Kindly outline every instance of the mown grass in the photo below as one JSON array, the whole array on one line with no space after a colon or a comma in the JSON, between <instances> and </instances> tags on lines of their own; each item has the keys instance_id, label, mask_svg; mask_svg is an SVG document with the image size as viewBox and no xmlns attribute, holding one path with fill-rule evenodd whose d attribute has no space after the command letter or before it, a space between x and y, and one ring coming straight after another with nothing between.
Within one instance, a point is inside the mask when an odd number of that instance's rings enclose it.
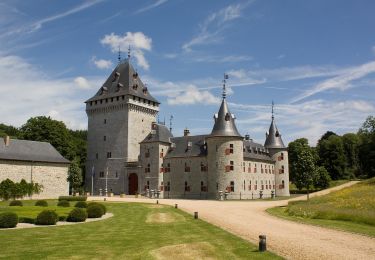
<instances>
[{"instance_id":1,"label":"mown grass","mask_svg":"<svg viewBox=\"0 0 375 260\"><path fill-rule=\"evenodd\" d=\"M303 194L307 193L307 191L304 187L302 190L298 190L295 184L294 183L290 183L289 185L290 193L293 194ZM351 180L331 180L328 188L332 188L337 186L340 185L344 184L350 181ZM312 192L320 191L320 189L309 190L310 194Z\"/></svg>"},{"instance_id":2,"label":"mown grass","mask_svg":"<svg viewBox=\"0 0 375 260\"><path fill-rule=\"evenodd\" d=\"M203 254L215 259L282 259L270 252L262 253L258 252L256 246L200 219L196 220L193 216L177 209L168 206L152 207L146 204L132 203L105 203L109 212L114 213L113 217L105 220L69 226L62 226L43 228L0 230L0 258L15 259L124 259L154 259L152 252L161 248L172 245L204 243L209 250ZM180 214L182 217L171 223L146 223L148 216L157 213ZM176 260L176 252L172 252Z\"/></svg>"},{"instance_id":3,"label":"mown grass","mask_svg":"<svg viewBox=\"0 0 375 260\"><path fill-rule=\"evenodd\" d=\"M313 198L308 201L301 201L289 202L288 206L284 208L268 209L269 213L293 220L332 227L373 236L375 236L375 177L347 188L322 196Z\"/></svg>"}]
</instances>

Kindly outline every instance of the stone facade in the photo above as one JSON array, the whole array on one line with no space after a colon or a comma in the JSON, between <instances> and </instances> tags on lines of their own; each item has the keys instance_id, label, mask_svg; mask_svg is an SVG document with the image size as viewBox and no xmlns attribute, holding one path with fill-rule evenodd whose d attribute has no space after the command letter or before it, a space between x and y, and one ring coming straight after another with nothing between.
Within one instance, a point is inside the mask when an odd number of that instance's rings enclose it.
<instances>
[{"instance_id":1,"label":"stone facade","mask_svg":"<svg viewBox=\"0 0 375 260\"><path fill-rule=\"evenodd\" d=\"M104 194L106 190L118 194L133 194L137 193L152 197L204 199L253 199L275 196L289 196L288 154L272 117L272 121L265 145L255 143L248 137L242 137L236 128L234 115L229 112L224 85L223 100L218 114L214 115L215 123L211 134L199 136L189 136L189 131L185 129L183 137L173 137L169 129L164 125L155 123L160 104L149 94L128 60L119 64L96 95L86 102L86 110L88 117L88 150L86 180L86 190L91 192L93 184L93 194Z\"/></svg>"},{"instance_id":2,"label":"stone facade","mask_svg":"<svg viewBox=\"0 0 375 260\"><path fill-rule=\"evenodd\" d=\"M32 195L32 199L51 199L56 198L59 196L67 196L69 193L69 184L67 180L68 174L68 166L65 162L65 164L42 162L12 161L14 160L0 160L0 182L8 178L15 182L19 182L24 178L28 183L32 182L37 183L43 186L42 192L39 194Z\"/></svg>"}]
</instances>

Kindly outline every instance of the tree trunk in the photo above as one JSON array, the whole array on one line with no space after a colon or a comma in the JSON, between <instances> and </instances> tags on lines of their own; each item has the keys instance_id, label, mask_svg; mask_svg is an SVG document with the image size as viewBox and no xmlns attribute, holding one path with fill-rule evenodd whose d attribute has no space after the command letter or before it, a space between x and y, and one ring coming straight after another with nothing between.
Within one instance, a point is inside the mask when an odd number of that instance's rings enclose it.
<instances>
[{"instance_id":1,"label":"tree trunk","mask_svg":"<svg viewBox=\"0 0 375 260\"><path fill-rule=\"evenodd\" d=\"M307 199L309 202L309 189L307 189Z\"/></svg>"}]
</instances>

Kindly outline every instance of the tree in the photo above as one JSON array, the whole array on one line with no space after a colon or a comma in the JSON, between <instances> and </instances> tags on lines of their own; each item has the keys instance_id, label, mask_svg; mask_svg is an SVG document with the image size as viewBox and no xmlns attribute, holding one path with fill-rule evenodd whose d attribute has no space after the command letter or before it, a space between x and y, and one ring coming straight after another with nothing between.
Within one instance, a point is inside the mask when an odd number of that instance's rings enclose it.
<instances>
[{"instance_id":1,"label":"tree","mask_svg":"<svg viewBox=\"0 0 375 260\"><path fill-rule=\"evenodd\" d=\"M58 150L61 155L70 160L74 159L75 155L74 147L73 147L71 135L63 122L54 120L49 117L41 116L37 117L31 118L21 127L21 138L28 140L48 142Z\"/></svg>"},{"instance_id":2,"label":"tree","mask_svg":"<svg viewBox=\"0 0 375 260\"><path fill-rule=\"evenodd\" d=\"M314 183L316 171L314 155L312 149L308 145L306 139L302 138L303 139L297 139L292 146L294 150L293 153L293 159L289 161L291 170L293 171L294 181L293 181L298 189L301 190L304 188L307 190L307 197L309 200L309 192L312 187Z\"/></svg>"},{"instance_id":3,"label":"tree","mask_svg":"<svg viewBox=\"0 0 375 260\"><path fill-rule=\"evenodd\" d=\"M314 182L314 187L318 189L325 189L329 187L331 179L329 174L327 170L322 166L320 166L316 168L316 172Z\"/></svg>"},{"instance_id":4,"label":"tree","mask_svg":"<svg viewBox=\"0 0 375 260\"><path fill-rule=\"evenodd\" d=\"M314 164L317 159L316 158L316 152L309 146L308 141L306 138L299 138L301 139L297 139L294 141L289 143L288 147L289 165L290 181L295 182L295 177L299 170L299 166L298 162L301 151L305 150L309 150L312 154L314 158Z\"/></svg>"},{"instance_id":5,"label":"tree","mask_svg":"<svg viewBox=\"0 0 375 260\"><path fill-rule=\"evenodd\" d=\"M346 166L347 174L345 175L353 176L357 176L360 174L359 163L359 153L360 139L358 135L353 133L348 133L342 136L342 137L344 148L345 155L346 159Z\"/></svg>"},{"instance_id":6,"label":"tree","mask_svg":"<svg viewBox=\"0 0 375 260\"><path fill-rule=\"evenodd\" d=\"M347 179L353 176L347 176L346 167L346 160L343 141L341 137L336 135L331 135L328 139L322 140L318 146L319 161L319 165L325 167L329 173L332 179L336 180L341 179Z\"/></svg>"},{"instance_id":7,"label":"tree","mask_svg":"<svg viewBox=\"0 0 375 260\"><path fill-rule=\"evenodd\" d=\"M76 160L75 160L70 164L68 172L68 178L67 180L69 181L70 185L72 188L72 192L74 195L74 190L78 189L82 184L83 180L82 171L80 167L79 166L79 162Z\"/></svg>"},{"instance_id":8,"label":"tree","mask_svg":"<svg viewBox=\"0 0 375 260\"><path fill-rule=\"evenodd\" d=\"M318 141L317 146L319 146L322 141L330 139L328 138L332 136L332 135L337 136L337 134L331 131L327 131L326 133L322 135L322 136Z\"/></svg>"},{"instance_id":9,"label":"tree","mask_svg":"<svg viewBox=\"0 0 375 260\"><path fill-rule=\"evenodd\" d=\"M361 128L359 129L358 134L360 139L359 152L359 162L360 166L361 174L366 177L375 177L375 117L369 116L363 124Z\"/></svg>"}]
</instances>

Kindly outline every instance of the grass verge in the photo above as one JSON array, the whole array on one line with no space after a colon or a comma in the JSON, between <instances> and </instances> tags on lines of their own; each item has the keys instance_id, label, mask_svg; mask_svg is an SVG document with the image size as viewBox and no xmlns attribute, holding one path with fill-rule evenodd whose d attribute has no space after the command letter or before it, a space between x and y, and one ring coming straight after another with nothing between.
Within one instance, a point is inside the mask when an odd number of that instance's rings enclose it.
<instances>
[{"instance_id":1,"label":"grass verge","mask_svg":"<svg viewBox=\"0 0 375 260\"><path fill-rule=\"evenodd\" d=\"M148 204L130 203L105 203L109 212L113 213L114 217L102 221L70 226L60 226L52 228L43 228L8 230L2 230L0 236L1 251L0 258L13 259L42 259L46 258L59 259L158 259L160 255L168 255L175 259L193 259L197 255L206 257L210 259L282 259L270 252L261 253L257 251L257 246L252 244L200 219L196 220L189 214L171 207L151 208ZM161 223L147 223L147 219L151 214L164 213L176 216L176 221ZM180 253L175 250L170 255L167 251L171 249L187 248ZM192 253L189 258L189 249Z\"/></svg>"}]
</instances>

